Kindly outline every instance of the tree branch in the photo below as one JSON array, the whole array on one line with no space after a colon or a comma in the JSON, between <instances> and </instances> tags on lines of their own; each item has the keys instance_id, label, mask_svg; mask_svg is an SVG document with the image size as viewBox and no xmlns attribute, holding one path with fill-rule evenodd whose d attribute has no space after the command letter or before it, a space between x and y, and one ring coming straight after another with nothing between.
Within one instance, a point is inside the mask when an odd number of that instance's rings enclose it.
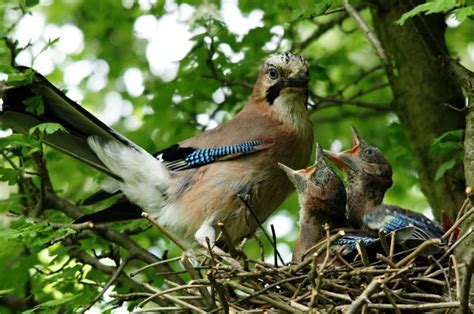
<instances>
[{"instance_id":1,"label":"tree branch","mask_svg":"<svg viewBox=\"0 0 474 314\"><path fill-rule=\"evenodd\" d=\"M91 230L103 238L114 243L127 250L131 256L144 262L149 264L161 261L161 259L146 250L139 245L128 236L115 231L109 227L101 225L99 226L94 226ZM41 158L34 158L34 161L37 167L44 167L41 172L44 188L45 206L55 209L76 220L84 214L79 207L60 197L55 193L44 161L40 162ZM157 265L156 268L161 272L172 272L172 269L167 265ZM170 275L170 280L179 283L183 282L181 278L176 275Z\"/></svg>"},{"instance_id":2,"label":"tree branch","mask_svg":"<svg viewBox=\"0 0 474 314\"><path fill-rule=\"evenodd\" d=\"M296 44L293 45L291 50L298 50L302 51L305 49L317 39L327 32L328 31L337 25L341 25L343 21L348 18L349 15L345 12L341 12L341 14L328 22L327 22L323 24L319 24L317 29L310 35L304 40L300 43Z\"/></svg>"},{"instance_id":3,"label":"tree branch","mask_svg":"<svg viewBox=\"0 0 474 314\"><path fill-rule=\"evenodd\" d=\"M386 112L382 111L365 111L361 112L346 112L338 113L334 115L323 117L316 117L312 118L313 122L318 125L326 123L331 123L338 122L345 119L352 118L363 118L376 117L381 116L387 114Z\"/></svg>"},{"instance_id":4,"label":"tree branch","mask_svg":"<svg viewBox=\"0 0 474 314\"><path fill-rule=\"evenodd\" d=\"M379 58L381 59L384 64L389 65L389 61L384 49L383 48L380 41L377 36L370 28L354 6L351 5L348 0L343 0L343 5L348 13L355 21L359 27L363 32L374 49Z\"/></svg>"},{"instance_id":5,"label":"tree branch","mask_svg":"<svg viewBox=\"0 0 474 314\"><path fill-rule=\"evenodd\" d=\"M108 288L110 288L112 284L116 282L118 278L122 273L122 272L129 261L131 256L128 256L128 257L124 259L120 265L118 266L109 280L102 288L102 289L98 295L91 301L89 305L82 309L79 313L82 314L84 313L92 307L98 300L102 298ZM131 278L128 279L132 280Z\"/></svg>"},{"instance_id":6,"label":"tree branch","mask_svg":"<svg viewBox=\"0 0 474 314\"><path fill-rule=\"evenodd\" d=\"M313 109L314 111L332 107L339 107L343 105L348 105L375 110L378 111L389 112L393 111L391 103L387 105L383 104L379 104L362 101L351 99L341 99L330 97L324 97L315 95L311 93L310 95L310 99L313 103Z\"/></svg>"},{"instance_id":7,"label":"tree branch","mask_svg":"<svg viewBox=\"0 0 474 314\"><path fill-rule=\"evenodd\" d=\"M84 264L90 265L95 269L103 273L107 274L111 276L116 276L116 281L122 283L126 286L131 287L134 291L150 293L154 293L155 291L150 289L146 284L142 284L132 279L127 275L121 272L117 272L117 268L105 265L96 258L92 256L81 250L72 250L69 254L80 262ZM163 300L155 299L154 301L161 305L163 304Z\"/></svg>"}]
</instances>

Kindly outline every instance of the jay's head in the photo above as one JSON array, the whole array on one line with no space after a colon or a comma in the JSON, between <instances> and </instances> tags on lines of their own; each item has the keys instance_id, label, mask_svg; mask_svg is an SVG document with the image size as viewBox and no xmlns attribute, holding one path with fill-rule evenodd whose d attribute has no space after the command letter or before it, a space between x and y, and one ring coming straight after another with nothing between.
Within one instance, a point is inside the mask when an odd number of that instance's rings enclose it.
<instances>
[{"instance_id":1,"label":"jay's head","mask_svg":"<svg viewBox=\"0 0 474 314\"><path fill-rule=\"evenodd\" d=\"M363 140L354 127L352 127L352 138L353 146L351 149L338 153L325 150L324 154L330 159L348 176L349 182L358 180L362 180L368 184L374 184L381 188L388 189L392 184L392 168L379 149L370 145Z\"/></svg>"},{"instance_id":2,"label":"jay's head","mask_svg":"<svg viewBox=\"0 0 474 314\"><path fill-rule=\"evenodd\" d=\"M341 180L327 163L324 159L324 154L321 146L317 143L316 154L316 160L315 164L305 169L298 170L294 170L282 164L279 164L280 168L285 172L290 180L298 190L299 196L299 201L302 209L308 210L315 216L324 216L340 217L344 220L346 200L346 192L343 184Z\"/></svg>"},{"instance_id":3,"label":"jay's head","mask_svg":"<svg viewBox=\"0 0 474 314\"><path fill-rule=\"evenodd\" d=\"M263 63L261 67L258 80L253 94L259 99L265 100L271 105L275 104L282 96L290 94L294 96L300 96L306 102L307 96L308 84L310 79L309 74L309 63L302 57L297 54L289 52L271 54Z\"/></svg>"}]
</instances>

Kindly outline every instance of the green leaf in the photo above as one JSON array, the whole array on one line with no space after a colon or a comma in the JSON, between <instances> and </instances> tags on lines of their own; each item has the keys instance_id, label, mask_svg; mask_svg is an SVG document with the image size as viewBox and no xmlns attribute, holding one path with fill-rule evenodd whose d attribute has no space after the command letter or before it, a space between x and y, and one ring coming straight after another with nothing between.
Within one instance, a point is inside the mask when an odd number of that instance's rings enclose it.
<instances>
[{"instance_id":1,"label":"green leaf","mask_svg":"<svg viewBox=\"0 0 474 314\"><path fill-rule=\"evenodd\" d=\"M324 14L332 5L333 0L322 0L318 1L315 1L314 5L313 5L308 9L307 10L301 9L295 9L293 13L294 20L299 20L312 19L316 17Z\"/></svg>"},{"instance_id":2,"label":"green leaf","mask_svg":"<svg viewBox=\"0 0 474 314\"><path fill-rule=\"evenodd\" d=\"M39 0L23 0L24 2L24 6L28 7L29 8L33 7L39 4Z\"/></svg>"},{"instance_id":3,"label":"green leaf","mask_svg":"<svg viewBox=\"0 0 474 314\"><path fill-rule=\"evenodd\" d=\"M0 168L0 181L3 181L8 183L8 185L14 185L17 183L17 179L20 173L20 171L15 169L9 168Z\"/></svg>"},{"instance_id":4,"label":"green leaf","mask_svg":"<svg viewBox=\"0 0 474 314\"><path fill-rule=\"evenodd\" d=\"M38 142L33 139L22 134L14 133L9 136L1 138L0 139L0 149L11 148L21 147L25 146L29 147L33 147Z\"/></svg>"},{"instance_id":5,"label":"green leaf","mask_svg":"<svg viewBox=\"0 0 474 314\"><path fill-rule=\"evenodd\" d=\"M75 300L78 296L76 295L72 295L70 296L63 296L59 299L49 301L42 303L38 305L34 308L23 312L21 313L34 313L38 311L39 310L43 310L49 308L57 308L57 307Z\"/></svg>"},{"instance_id":6,"label":"green leaf","mask_svg":"<svg viewBox=\"0 0 474 314\"><path fill-rule=\"evenodd\" d=\"M457 21L460 23L464 22L468 17L474 16L474 5L471 5L466 7L457 9L454 11L454 15L455 15Z\"/></svg>"},{"instance_id":7,"label":"green leaf","mask_svg":"<svg viewBox=\"0 0 474 314\"><path fill-rule=\"evenodd\" d=\"M57 43L60 39L59 37L52 39L48 39L48 42L44 45L40 51L36 56L36 57Z\"/></svg>"},{"instance_id":8,"label":"green leaf","mask_svg":"<svg viewBox=\"0 0 474 314\"><path fill-rule=\"evenodd\" d=\"M56 239L61 238L67 235L73 234L77 231L66 227L58 229L53 229L47 222L29 221L22 220L24 221L19 221L9 229L0 229L0 238L17 243L20 242L29 248L43 248L53 240Z\"/></svg>"},{"instance_id":9,"label":"green leaf","mask_svg":"<svg viewBox=\"0 0 474 314\"><path fill-rule=\"evenodd\" d=\"M411 18L421 13L430 14L442 12L450 10L457 7L456 0L435 0L416 6L411 10L403 14L400 19L396 23L403 25L407 19Z\"/></svg>"},{"instance_id":10,"label":"green leaf","mask_svg":"<svg viewBox=\"0 0 474 314\"><path fill-rule=\"evenodd\" d=\"M30 97L23 101L26 107L26 111L32 113L39 115L42 115L44 112L44 106L43 97L40 95L36 96Z\"/></svg>"},{"instance_id":11,"label":"green leaf","mask_svg":"<svg viewBox=\"0 0 474 314\"><path fill-rule=\"evenodd\" d=\"M58 131L66 132L67 134L67 130L61 125L57 123L53 123L49 122L47 123L43 123L35 126L29 129L29 134L32 135L37 131L41 134L47 134L49 135L54 133Z\"/></svg>"},{"instance_id":12,"label":"green leaf","mask_svg":"<svg viewBox=\"0 0 474 314\"><path fill-rule=\"evenodd\" d=\"M4 229L0 230L0 237L7 240L14 240L18 239L22 237L31 237L36 236L36 234L40 231L44 231L45 229L45 225L43 224L37 224L23 223L21 226L16 229ZM52 228L47 226L48 230Z\"/></svg>"},{"instance_id":13,"label":"green leaf","mask_svg":"<svg viewBox=\"0 0 474 314\"><path fill-rule=\"evenodd\" d=\"M437 181L444 176L447 171L453 168L456 164L456 159L452 159L442 164L437 170L435 176L435 181Z\"/></svg>"},{"instance_id":14,"label":"green leaf","mask_svg":"<svg viewBox=\"0 0 474 314\"><path fill-rule=\"evenodd\" d=\"M2 289L4 290L0 290L0 295L10 294L11 293L15 291L15 289Z\"/></svg>"},{"instance_id":15,"label":"green leaf","mask_svg":"<svg viewBox=\"0 0 474 314\"><path fill-rule=\"evenodd\" d=\"M435 155L445 155L450 154L456 151L463 151L463 142L464 130L460 129L458 130L454 130L446 132L434 140L430 148L430 154Z\"/></svg>"},{"instance_id":16,"label":"green leaf","mask_svg":"<svg viewBox=\"0 0 474 314\"><path fill-rule=\"evenodd\" d=\"M8 75L7 84L7 85L14 86L21 86L29 84L31 84L33 78L34 72L32 69L28 69L23 72L20 71L15 68L8 65L0 65L0 73L4 73Z\"/></svg>"}]
</instances>

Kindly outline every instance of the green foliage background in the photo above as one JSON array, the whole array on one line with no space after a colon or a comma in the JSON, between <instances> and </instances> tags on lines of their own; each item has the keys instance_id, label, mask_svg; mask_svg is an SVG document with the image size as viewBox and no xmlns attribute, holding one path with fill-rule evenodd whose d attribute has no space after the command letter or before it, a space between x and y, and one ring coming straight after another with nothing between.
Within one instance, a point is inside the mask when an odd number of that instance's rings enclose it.
<instances>
[{"instance_id":1,"label":"green foliage background","mask_svg":"<svg viewBox=\"0 0 474 314\"><path fill-rule=\"evenodd\" d=\"M176 5L192 5L196 13L184 22L191 31L199 30L193 39L194 46L180 62L177 74L171 81L165 81L151 73L146 55L146 41L136 36L132 27L138 17L149 14L159 19L170 12L164 0L145 7L134 1L97 1L87 0L65 1L10 1L0 5L0 31L3 36L12 37L19 20L30 14L42 14L48 25L76 25L83 34L84 46L80 52L68 55L62 64L57 65L48 77L55 85L64 87L63 66L82 60L104 60L109 68L106 87L98 91L90 91L87 87L88 76L81 80L79 87L84 96L81 104L94 113L104 110L104 97L111 91L117 91L123 99L133 104L132 115L142 122L138 129L129 129L125 116L112 126L149 151L155 151L192 136L206 128L198 122L198 115L204 113L221 122L239 111L245 103L257 74L259 62L271 52L290 49L303 54L311 63L311 89L314 94L311 111L316 139L327 149L338 139L344 149L351 146L349 125L354 125L365 138L383 151L394 168L394 186L387 194L385 201L418 211L426 210L429 206L419 188L416 170L404 133L393 110L392 97L383 68L363 34L351 18L340 18L336 24L335 19L343 15L338 1L239 1L239 8L245 16L256 10L263 10L262 24L241 37L231 32L218 12L222 3L215 1L175 1ZM97 293L97 288L109 279L95 268L78 263L67 255L72 248L54 240L74 232L66 228L52 228L49 223L69 223L71 219L56 211L46 210L33 217L20 203L29 194L16 184L19 176L27 177L39 184L29 160L20 157L42 149L39 143L23 136L0 138L0 148L20 169L14 169L6 158L1 159L0 206L0 296L9 294L26 297L32 294L31 306L40 309L69 309L88 304ZM44 154L54 187L65 198L75 203L99 189L101 177L93 170L50 148L44 148ZM457 27L448 29L446 36L451 55L459 58L468 67L474 68L474 22L468 17ZM113 225L117 230L128 232L137 228L146 230L132 236L139 243L161 257L167 249L169 257L180 253L175 246L144 222L131 222ZM447 134L436 143L432 153L446 156L446 164L437 176L442 177L445 170L462 161L462 133ZM108 264L115 265L110 256L123 256L124 252L99 237L90 234L72 246L103 256ZM291 249L297 233L298 205L294 194L275 214L289 217L294 225L291 232L280 237L277 241ZM130 66L139 69L145 78L145 92L139 97L129 95L124 87L123 74ZM15 74L10 67L10 51L3 42L0 46L0 72L8 73L12 81ZM429 12L430 6L438 5L436 12L445 12L460 6L457 1L436 1L412 13ZM231 50L245 54L241 61L233 64L218 47L222 44L230 45ZM22 49L32 52L34 47L44 46L47 51L56 45L54 37L31 43ZM227 92L223 103L214 102L212 94L225 85ZM256 244L252 241L245 249L251 257L257 258ZM364 18L370 22L370 16L362 3L357 2ZM273 38L278 38L274 49L261 49ZM285 31L280 39L275 33L276 24ZM117 286L118 292L127 292L131 287ZM100 208L84 207L84 212L95 211ZM264 240L269 257L272 250ZM150 273L149 280L161 281ZM472 14L472 5L459 7L468 8ZM359 79L365 72L370 72L366 77ZM10 311L0 306L0 312Z\"/></svg>"}]
</instances>

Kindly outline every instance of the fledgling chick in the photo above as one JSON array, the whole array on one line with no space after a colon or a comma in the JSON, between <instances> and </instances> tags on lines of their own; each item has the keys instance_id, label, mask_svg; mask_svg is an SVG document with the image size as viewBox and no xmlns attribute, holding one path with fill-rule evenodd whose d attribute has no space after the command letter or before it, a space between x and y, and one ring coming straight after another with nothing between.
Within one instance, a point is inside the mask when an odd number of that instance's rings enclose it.
<instances>
[{"instance_id":1,"label":"fledgling chick","mask_svg":"<svg viewBox=\"0 0 474 314\"><path fill-rule=\"evenodd\" d=\"M293 253L292 262L299 262L303 257L305 252L312 247L318 242L324 238L324 230L323 226L326 222L331 228L345 227L346 223L345 214L346 198L346 194L343 183L331 168L327 164L324 159L324 155L321 146L317 143L316 154L316 160L315 164L305 169L298 170L294 170L280 163L280 168L284 170L290 180L298 190L300 209L300 229Z\"/></svg>"},{"instance_id":2,"label":"fledgling chick","mask_svg":"<svg viewBox=\"0 0 474 314\"><path fill-rule=\"evenodd\" d=\"M375 231L382 230L387 233L411 226L416 227L411 236L416 239L439 238L444 234L440 226L420 213L412 212L397 206L382 204L385 193L392 185L392 168L379 149L366 143L352 126L352 133L353 147L340 153L336 153L324 150L324 154L329 158L344 172L348 179L348 216L349 222L353 227L362 229L366 231Z\"/></svg>"}]
</instances>

